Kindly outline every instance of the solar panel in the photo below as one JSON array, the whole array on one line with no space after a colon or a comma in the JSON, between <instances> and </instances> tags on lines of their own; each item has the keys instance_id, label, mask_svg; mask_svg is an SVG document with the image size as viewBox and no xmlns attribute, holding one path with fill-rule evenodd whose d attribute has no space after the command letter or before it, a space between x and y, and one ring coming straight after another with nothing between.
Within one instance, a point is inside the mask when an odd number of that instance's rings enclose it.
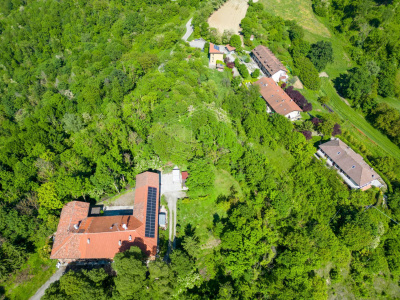
<instances>
[{"instance_id":1,"label":"solar panel","mask_svg":"<svg viewBox=\"0 0 400 300\"><path fill-rule=\"evenodd\" d=\"M147 205L146 214L145 236L146 237L154 238L155 236L156 216L157 192L157 188L152 187L148 187Z\"/></svg>"},{"instance_id":2,"label":"solar panel","mask_svg":"<svg viewBox=\"0 0 400 300\"><path fill-rule=\"evenodd\" d=\"M219 46L214 45L214 48L219 51L220 51Z\"/></svg>"}]
</instances>

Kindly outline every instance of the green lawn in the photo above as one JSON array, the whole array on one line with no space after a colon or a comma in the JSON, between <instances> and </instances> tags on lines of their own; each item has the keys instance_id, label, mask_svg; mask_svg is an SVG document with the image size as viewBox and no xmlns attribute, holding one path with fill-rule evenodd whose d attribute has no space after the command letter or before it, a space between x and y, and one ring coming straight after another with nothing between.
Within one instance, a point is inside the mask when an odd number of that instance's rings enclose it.
<instances>
[{"instance_id":1,"label":"green lawn","mask_svg":"<svg viewBox=\"0 0 400 300\"><path fill-rule=\"evenodd\" d=\"M34 253L28 260L27 262L18 272L11 276L7 282L0 284L4 285L6 298L5 299L26 300L33 296L40 287L55 273L56 269L55 265L57 261L48 259L44 260L40 257L38 253Z\"/></svg>"},{"instance_id":2,"label":"green lawn","mask_svg":"<svg viewBox=\"0 0 400 300\"><path fill-rule=\"evenodd\" d=\"M278 15L285 19L292 20L296 20L305 30L305 40L313 43L319 40L331 41L334 51L334 63L327 66L325 72L329 75L329 79L323 77L321 91L316 92L305 90L301 91L304 95L313 105L314 111L328 112L317 102L318 97L325 94L331 99L328 104L344 121L343 128L349 131L354 138L362 142L372 154L379 156L391 155L395 157L400 157L400 149L394 144L383 134L369 123L365 119L362 115L347 105L339 96L333 86L331 80L337 77L342 73L346 72L350 68L354 66L349 56L345 50L347 41L331 33L327 21L318 17L313 13L310 0L291 0L289 4L288 1L276 0L260 0L272 14ZM385 102L394 107L400 110L400 101L394 98L386 98L378 97L378 102Z\"/></svg>"},{"instance_id":3,"label":"green lawn","mask_svg":"<svg viewBox=\"0 0 400 300\"><path fill-rule=\"evenodd\" d=\"M378 96L376 100L380 103L382 102L386 102L387 103L394 108L400 110L400 100L394 97L390 97L384 98L380 96Z\"/></svg>"},{"instance_id":4,"label":"green lawn","mask_svg":"<svg viewBox=\"0 0 400 300\"><path fill-rule=\"evenodd\" d=\"M292 0L288 3L290 1L278 0L261 0L261 4L262 2L270 13L278 15L287 20L295 20L310 33L319 35L327 38L331 37L331 34L324 24L323 24L317 19L312 10L311 1L307 0Z\"/></svg>"},{"instance_id":5,"label":"green lawn","mask_svg":"<svg viewBox=\"0 0 400 300\"><path fill-rule=\"evenodd\" d=\"M222 196L229 196L232 185L241 197L243 193L239 184L226 170L216 170L215 173L216 177L214 185L214 190L210 195L203 197L197 197L192 199L186 198L188 199L179 200L177 204L178 214L177 212L178 237L184 235L185 229L189 227L195 229L196 235L199 239L201 245L206 245L210 240L214 239L210 233L210 229L213 225L214 217L218 216L221 218L226 216L226 212L229 208L226 203L217 199Z\"/></svg>"},{"instance_id":6,"label":"green lawn","mask_svg":"<svg viewBox=\"0 0 400 300\"><path fill-rule=\"evenodd\" d=\"M349 106L339 97L330 80L323 78L321 90L330 98L330 102L328 104L344 121L346 126L351 130L352 123L358 130L358 135L364 136L363 140L371 152L381 156L387 155L391 155L395 157L400 157L400 149L383 134L366 121L364 117ZM354 128L352 131L355 133Z\"/></svg>"}]
</instances>

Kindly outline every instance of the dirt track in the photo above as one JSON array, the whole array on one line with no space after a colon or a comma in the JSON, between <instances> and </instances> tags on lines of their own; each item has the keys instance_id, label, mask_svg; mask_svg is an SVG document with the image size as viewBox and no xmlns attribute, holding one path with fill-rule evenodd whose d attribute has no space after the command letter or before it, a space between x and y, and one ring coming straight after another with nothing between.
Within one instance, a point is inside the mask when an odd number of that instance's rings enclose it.
<instances>
[{"instance_id":1,"label":"dirt track","mask_svg":"<svg viewBox=\"0 0 400 300\"><path fill-rule=\"evenodd\" d=\"M213 13L208 20L210 27L215 28L222 34L226 30L232 30L235 34L239 34L240 30L240 24L241 20L245 17L248 7L247 0L230 0L225 3L222 7Z\"/></svg>"}]
</instances>

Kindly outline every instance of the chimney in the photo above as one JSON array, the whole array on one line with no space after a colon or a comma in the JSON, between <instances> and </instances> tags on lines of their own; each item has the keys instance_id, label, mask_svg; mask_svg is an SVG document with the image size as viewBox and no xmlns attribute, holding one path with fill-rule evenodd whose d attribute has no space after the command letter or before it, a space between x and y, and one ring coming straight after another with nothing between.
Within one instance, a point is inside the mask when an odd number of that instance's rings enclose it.
<instances>
[{"instance_id":1,"label":"chimney","mask_svg":"<svg viewBox=\"0 0 400 300\"><path fill-rule=\"evenodd\" d=\"M128 228L126 224L124 224L126 223L122 224L122 228L125 230L129 229Z\"/></svg>"},{"instance_id":2,"label":"chimney","mask_svg":"<svg viewBox=\"0 0 400 300\"><path fill-rule=\"evenodd\" d=\"M78 230L79 228L79 224L74 224L73 226L75 230Z\"/></svg>"}]
</instances>

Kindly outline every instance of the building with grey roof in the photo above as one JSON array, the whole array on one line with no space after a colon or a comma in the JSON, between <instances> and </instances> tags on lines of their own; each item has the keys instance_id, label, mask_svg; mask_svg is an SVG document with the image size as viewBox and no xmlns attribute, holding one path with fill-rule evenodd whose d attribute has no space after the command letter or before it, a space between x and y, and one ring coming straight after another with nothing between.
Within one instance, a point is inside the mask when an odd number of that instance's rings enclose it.
<instances>
[{"instance_id":1,"label":"building with grey roof","mask_svg":"<svg viewBox=\"0 0 400 300\"><path fill-rule=\"evenodd\" d=\"M286 82L287 78L288 78L286 69L276 56L272 52L270 49L263 45L259 45L252 50L251 55L253 59L258 65L263 73L267 76L272 78L275 82L284 81Z\"/></svg>"},{"instance_id":2,"label":"building with grey roof","mask_svg":"<svg viewBox=\"0 0 400 300\"><path fill-rule=\"evenodd\" d=\"M383 186L380 176L364 161L363 157L355 152L347 145L338 138L335 138L321 145L320 144L317 154L320 157L327 159L327 164L337 169L339 174L352 189L359 189L366 190L373 186L379 187Z\"/></svg>"}]
</instances>

